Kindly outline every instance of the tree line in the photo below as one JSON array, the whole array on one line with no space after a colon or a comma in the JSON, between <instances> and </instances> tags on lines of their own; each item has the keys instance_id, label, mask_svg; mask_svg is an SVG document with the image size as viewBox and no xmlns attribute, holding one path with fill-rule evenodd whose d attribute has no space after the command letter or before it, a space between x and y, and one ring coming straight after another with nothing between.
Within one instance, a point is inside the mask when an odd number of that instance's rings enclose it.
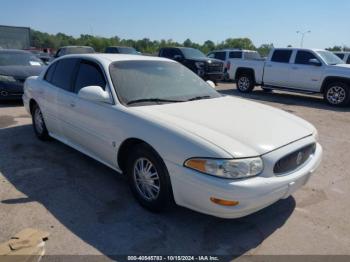
<instances>
[{"instance_id":1,"label":"tree line","mask_svg":"<svg viewBox=\"0 0 350 262\"><path fill-rule=\"evenodd\" d=\"M148 38L144 38L139 40L127 39L122 39L117 36L108 38L106 37L100 37L87 34L81 34L78 38L64 34L65 33L50 34L34 30L31 30L31 46L38 48L51 48L56 50L60 47L70 45L80 45L91 46L98 52L103 52L107 46L130 46L143 53L152 54L157 54L158 50L163 47L171 47L182 46L196 48L206 54L214 50L226 48L238 48L252 50L257 50L262 56L266 56L274 44L264 44L258 47L257 48L249 38L229 38L219 43L215 43L209 39L202 44L200 44L193 42L189 39L185 40L182 44L171 39L165 40L166 39L158 40L151 40Z\"/></svg>"},{"instance_id":2,"label":"tree line","mask_svg":"<svg viewBox=\"0 0 350 262\"><path fill-rule=\"evenodd\" d=\"M70 45L80 45L91 46L98 52L103 52L107 46L126 46L133 47L140 52L148 54L157 54L159 49L163 47L171 47L182 46L195 48L200 50L206 54L214 50L229 48L238 48L250 50L255 50L259 52L262 57L267 56L270 50L274 47L272 43L262 45L257 47L253 43L249 38L229 38L219 43L215 43L209 39L202 44L195 43L188 39L181 43L175 41L171 39L165 40L151 40L148 38L144 38L139 40L127 39L122 39L117 36L108 38L95 36L87 34L82 34L77 38L62 33L52 34L45 33L31 29L31 46L38 48L51 48L56 50L60 47ZM334 46L326 49L332 51L350 51L349 47ZM290 44L288 47L292 47Z\"/></svg>"}]
</instances>

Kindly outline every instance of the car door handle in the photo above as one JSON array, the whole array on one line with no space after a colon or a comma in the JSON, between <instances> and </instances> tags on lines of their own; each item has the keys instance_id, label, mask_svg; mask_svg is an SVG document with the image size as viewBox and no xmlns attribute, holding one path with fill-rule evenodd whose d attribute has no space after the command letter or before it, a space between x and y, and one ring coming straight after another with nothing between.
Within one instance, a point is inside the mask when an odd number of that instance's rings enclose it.
<instances>
[{"instance_id":1,"label":"car door handle","mask_svg":"<svg viewBox=\"0 0 350 262\"><path fill-rule=\"evenodd\" d=\"M296 67L292 67L293 70L298 70L300 68Z\"/></svg>"},{"instance_id":2,"label":"car door handle","mask_svg":"<svg viewBox=\"0 0 350 262\"><path fill-rule=\"evenodd\" d=\"M76 104L74 102L70 102L70 107L74 107L72 108L76 107Z\"/></svg>"}]
</instances>

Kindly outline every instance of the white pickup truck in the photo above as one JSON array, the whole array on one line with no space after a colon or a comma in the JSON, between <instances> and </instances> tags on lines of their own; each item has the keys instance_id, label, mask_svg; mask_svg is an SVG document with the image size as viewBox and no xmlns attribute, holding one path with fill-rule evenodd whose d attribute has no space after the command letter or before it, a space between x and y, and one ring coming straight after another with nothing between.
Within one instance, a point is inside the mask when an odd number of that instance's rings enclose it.
<instances>
[{"instance_id":1,"label":"white pickup truck","mask_svg":"<svg viewBox=\"0 0 350 262\"><path fill-rule=\"evenodd\" d=\"M271 51L266 61L242 60L237 61L231 69L236 81L238 91L246 93L252 91L256 85L261 85L264 90L268 91L275 89L307 93L322 93L326 102L335 106L346 106L350 104L350 65L346 64L334 54L328 51L316 49L278 48Z\"/></svg>"}]
</instances>

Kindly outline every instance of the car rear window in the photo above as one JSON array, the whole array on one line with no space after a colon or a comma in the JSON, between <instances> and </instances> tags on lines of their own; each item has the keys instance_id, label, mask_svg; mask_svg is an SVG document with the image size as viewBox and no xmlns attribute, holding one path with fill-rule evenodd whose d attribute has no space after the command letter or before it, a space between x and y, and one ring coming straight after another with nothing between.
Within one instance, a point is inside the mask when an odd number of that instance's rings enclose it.
<instances>
[{"instance_id":1,"label":"car rear window","mask_svg":"<svg viewBox=\"0 0 350 262\"><path fill-rule=\"evenodd\" d=\"M242 57L242 52L240 51L236 51L234 52L230 52L229 54L229 58L236 58L241 59Z\"/></svg>"},{"instance_id":2,"label":"car rear window","mask_svg":"<svg viewBox=\"0 0 350 262\"><path fill-rule=\"evenodd\" d=\"M289 63L291 56L293 51L291 50L275 50L271 59L272 62L285 63Z\"/></svg>"}]
</instances>

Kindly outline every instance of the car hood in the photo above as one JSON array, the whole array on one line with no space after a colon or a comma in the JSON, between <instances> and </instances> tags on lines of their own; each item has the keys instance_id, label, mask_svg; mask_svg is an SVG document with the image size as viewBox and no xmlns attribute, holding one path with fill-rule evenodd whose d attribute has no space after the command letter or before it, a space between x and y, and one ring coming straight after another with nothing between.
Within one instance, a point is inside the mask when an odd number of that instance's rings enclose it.
<instances>
[{"instance_id":1,"label":"car hood","mask_svg":"<svg viewBox=\"0 0 350 262\"><path fill-rule=\"evenodd\" d=\"M202 62L211 63L218 63L223 64L223 61L216 59L208 58L205 57L201 58L189 58L190 60Z\"/></svg>"},{"instance_id":2,"label":"car hood","mask_svg":"<svg viewBox=\"0 0 350 262\"><path fill-rule=\"evenodd\" d=\"M0 66L0 75L3 75L12 76L19 80L24 80L28 77L33 76L38 76L45 68L45 66Z\"/></svg>"},{"instance_id":3,"label":"car hood","mask_svg":"<svg viewBox=\"0 0 350 262\"><path fill-rule=\"evenodd\" d=\"M212 143L224 150L234 157L249 157L262 155L293 142L311 135L316 130L313 126L300 118L286 112L261 104L242 99L230 97L222 97L211 99L180 103L136 107L132 108L159 122L170 126L175 126Z\"/></svg>"}]
</instances>

